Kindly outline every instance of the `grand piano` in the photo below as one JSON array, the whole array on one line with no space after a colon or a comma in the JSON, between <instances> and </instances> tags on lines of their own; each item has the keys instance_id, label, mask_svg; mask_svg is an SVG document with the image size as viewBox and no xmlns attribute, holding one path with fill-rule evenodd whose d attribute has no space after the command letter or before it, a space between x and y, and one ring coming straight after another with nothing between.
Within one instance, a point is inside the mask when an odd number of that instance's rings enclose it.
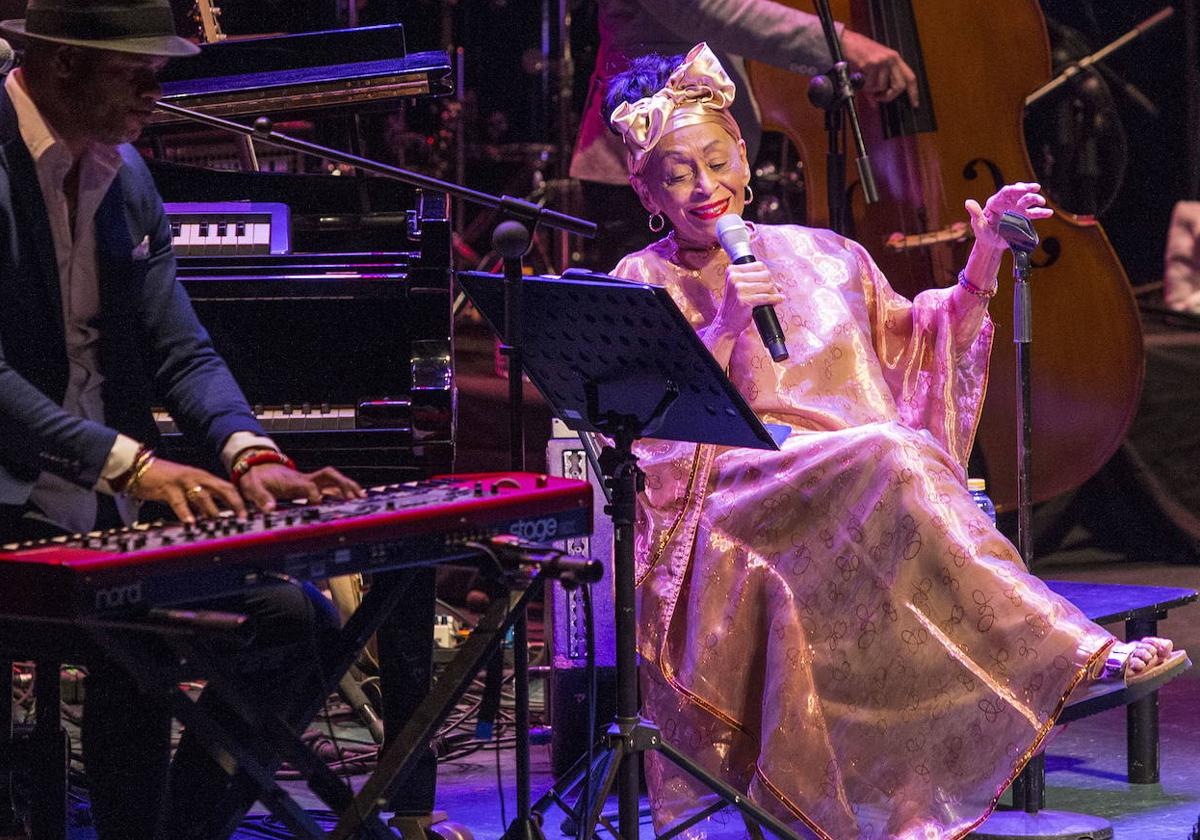
<instances>
[{"instance_id":1,"label":"grand piano","mask_svg":"<svg viewBox=\"0 0 1200 840\"><path fill-rule=\"evenodd\" d=\"M371 484L403 481L453 468L454 383L451 352L450 237L447 196L372 177L216 170L151 159L149 164L173 224L180 277L207 329L268 431L303 468L332 464ZM397 105L398 98L445 93L449 69L445 52L406 53L401 25L208 43L197 58L173 63L164 79L164 101L234 117L327 117L335 111ZM188 447L165 411L157 417L169 452L183 460L203 462L203 456ZM178 126L164 118L146 144L161 153L178 135ZM330 64L330 57L352 56L354 62Z\"/></svg>"},{"instance_id":2,"label":"grand piano","mask_svg":"<svg viewBox=\"0 0 1200 840\"><path fill-rule=\"evenodd\" d=\"M404 481L453 470L456 392L452 362L451 237L447 196L372 177L216 170L172 163L161 156L148 162L168 209L179 255L179 275L201 319L273 438L305 470L331 463L366 485ZM164 80L164 101L247 121L259 116L312 119L376 107L397 107L403 99L451 92L446 53L408 53L399 25L205 44L198 58L172 64ZM419 705L431 684L434 607L433 569L378 575L370 585L405 587L404 605L377 633L383 719L391 738ZM436 761L432 751L391 808L399 814L429 815L434 805ZM163 411L158 419L169 456L212 467L175 431L173 419ZM146 150L166 151L181 128L166 118L150 129Z\"/></svg>"}]
</instances>

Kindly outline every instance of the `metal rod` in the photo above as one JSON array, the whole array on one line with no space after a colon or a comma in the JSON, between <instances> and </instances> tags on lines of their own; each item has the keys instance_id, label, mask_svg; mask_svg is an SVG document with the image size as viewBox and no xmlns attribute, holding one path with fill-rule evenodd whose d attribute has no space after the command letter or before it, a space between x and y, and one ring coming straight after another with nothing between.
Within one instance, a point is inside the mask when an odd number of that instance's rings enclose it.
<instances>
[{"instance_id":1,"label":"metal rod","mask_svg":"<svg viewBox=\"0 0 1200 840\"><path fill-rule=\"evenodd\" d=\"M1018 426L1017 447L1018 522L1017 547L1027 568L1032 569L1033 560L1031 518L1032 504L1031 472L1032 466L1031 344L1032 334L1032 308L1028 278L1030 267L1028 252L1013 249L1015 286L1014 291L1014 341L1016 345L1017 367L1016 397Z\"/></svg>"},{"instance_id":2,"label":"metal rod","mask_svg":"<svg viewBox=\"0 0 1200 840\"><path fill-rule=\"evenodd\" d=\"M467 103L463 97L465 86L465 58L464 49L460 46L454 50L454 65L456 77L456 89L459 107L455 119L455 137L454 144L455 176L457 183L464 183L466 179L466 132L465 128ZM463 201L455 202L454 216L455 222L455 231L460 232L464 230L465 208Z\"/></svg>"},{"instance_id":3,"label":"metal rod","mask_svg":"<svg viewBox=\"0 0 1200 840\"><path fill-rule=\"evenodd\" d=\"M274 131L271 119L260 116L252 127L159 100L155 108L170 114L220 130L253 138L267 144L338 162L409 184L418 188L442 192L491 208L500 208L514 215L527 216L530 221L589 237L596 236L596 223L507 197L499 197L415 172L337 150Z\"/></svg>"},{"instance_id":4,"label":"metal rod","mask_svg":"<svg viewBox=\"0 0 1200 840\"><path fill-rule=\"evenodd\" d=\"M844 110L848 116L851 133L856 152L856 159L864 200L868 205L878 202L878 194L854 102L854 93L849 71L836 30L829 0L817 0L816 6L824 32L832 63L831 69L827 74L834 86L835 96L833 108ZM837 187L842 188L844 182L839 182Z\"/></svg>"},{"instance_id":5,"label":"metal rod","mask_svg":"<svg viewBox=\"0 0 1200 840\"><path fill-rule=\"evenodd\" d=\"M527 820L531 812L530 749L529 733L530 725L530 698L528 664L527 615L523 609L513 625L514 631L513 657L514 661L516 748L515 754L516 776L517 821Z\"/></svg>"},{"instance_id":6,"label":"metal rod","mask_svg":"<svg viewBox=\"0 0 1200 840\"><path fill-rule=\"evenodd\" d=\"M1126 706L1127 726L1127 776L1130 784L1157 784L1160 780L1158 692L1156 691ZM1125 622L1125 640L1132 640L1158 635L1158 619L1130 619Z\"/></svg>"},{"instance_id":7,"label":"metal rod","mask_svg":"<svg viewBox=\"0 0 1200 840\"><path fill-rule=\"evenodd\" d=\"M632 437L617 440L617 448L625 460L614 471L613 499L611 504L614 546L614 564L617 690L617 724L635 724L639 719L638 692L637 682L635 562L634 533L638 486L638 470L636 458L631 451ZM638 764L634 755L626 754L622 759L618 777L618 824L622 840L637 840L639 828L638 803Z\"/></svg>"},{"instance_id":8,"label":"metal rod","mask_svg":"<svg viewBox=\"0 0 1200 840\"><path fill-rule=\"evenodd\" d=\"M1077 75L1083 72L1092 65L1103 60L1109 55L1147 32L1169 18L1174 14L1174 7L1168 6L1138 24L1134 28L1099 50L1076 62L1072 62L1058 75L1026 97L1025 103L1027 107L1055 90Z\"/></svg>"}]
</instances>

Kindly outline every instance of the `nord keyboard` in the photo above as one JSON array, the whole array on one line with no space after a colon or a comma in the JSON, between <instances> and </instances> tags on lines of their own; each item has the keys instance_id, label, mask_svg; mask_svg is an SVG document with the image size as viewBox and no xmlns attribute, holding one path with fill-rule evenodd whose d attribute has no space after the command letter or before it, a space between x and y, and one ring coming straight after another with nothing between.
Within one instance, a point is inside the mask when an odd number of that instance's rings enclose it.
<instances>
[{"instance_id":1,"label":"nord keyboard","mask_svg":"<svg viewBox=\"0 0 1200 840\"><path fill-rule=\"evenodd\" d=\"M0 603L5 614L35 617L71 617L141 611L151 607L185 603L239 591L274 573L308 580L445 562L478 554L464 543L505 533L536 543L584 535L591 530L592 488L585 482L525 473L463 474L371 489L364 500L329 500L318 505L283 505L271 514L256 513L241 523L227 515L190 526L162 523L0 546Z\"/></svg>"}]
</instances>

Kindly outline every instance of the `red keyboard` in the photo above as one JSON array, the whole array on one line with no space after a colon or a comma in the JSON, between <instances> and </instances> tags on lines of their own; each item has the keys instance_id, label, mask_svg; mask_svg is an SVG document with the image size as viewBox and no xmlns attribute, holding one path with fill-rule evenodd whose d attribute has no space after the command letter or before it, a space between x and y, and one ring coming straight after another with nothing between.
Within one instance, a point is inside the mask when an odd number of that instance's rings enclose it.
<instances>
[{"instance_id":1,"label":"red keyboard","mask_svg":"<svg viewBox=\"0 0 1200 840\"><path fill-rule=\"evenodd\" d=\"M271 514L258 513L241 523L228 516L190 526L163 523L0 546L0 611L9 615L66 617L139 611L151 607L183 603L236 592L274 573L307 580L451 561L477 554L464 543L506 533L530 542L547 542L591 533L593 492L587 482L523 473L490 473L447 476L421 482L372 488L364 500L329 500L318 505L283 505Z\"/></svg>"}]
</instances>

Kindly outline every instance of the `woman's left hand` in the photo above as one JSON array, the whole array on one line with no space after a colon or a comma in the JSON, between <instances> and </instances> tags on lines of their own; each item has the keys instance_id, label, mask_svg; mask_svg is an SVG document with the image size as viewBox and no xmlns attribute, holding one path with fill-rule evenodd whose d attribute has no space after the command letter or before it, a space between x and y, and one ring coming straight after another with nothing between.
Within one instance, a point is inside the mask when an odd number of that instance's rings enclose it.
<instances>
[{"instance_id":1,"label":"woman's left hand","mask_svg":"<svg viewBox=\"0 0 1200 840\"><path fill-rule=\"evenodd\" d=\"M1053 210L1045 206L1046 200L1040 193L1040 185L1036 183L1017 182L1003 187L988 199L982 208L975 199L968 199L965 204L976 240L980 244L999 250L1007 249L1007 243L999 233L999 223L1004 212L1014 212L1033 220L1048 218L1053 215Z\"/></svg>"}]
</instances>

